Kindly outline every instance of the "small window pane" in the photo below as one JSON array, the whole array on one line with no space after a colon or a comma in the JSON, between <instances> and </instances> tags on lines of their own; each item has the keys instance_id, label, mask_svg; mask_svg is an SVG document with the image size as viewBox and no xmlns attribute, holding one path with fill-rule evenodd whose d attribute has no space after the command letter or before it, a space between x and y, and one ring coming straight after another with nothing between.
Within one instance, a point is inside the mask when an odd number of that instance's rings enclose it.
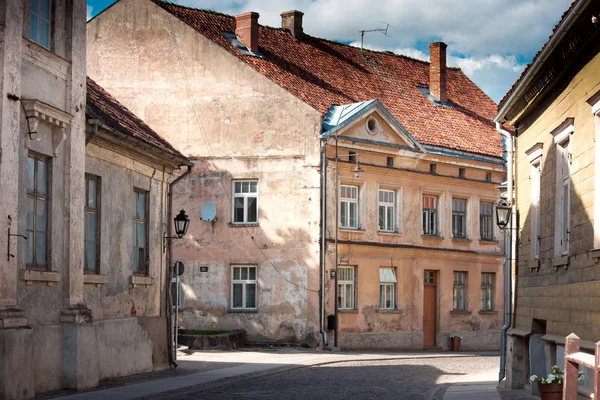
<instances>
[{"instance_id":1,"label":"small window pane","mask_svg":"<svg viewBox=\"0 0 600 400\"><path fill-rule=\"evenodd\" d=\"M247 200L248 205L247 218L247 222L257 222L257 199L254 197L248 197Z\"/></svg>"},{"instance_id":2,"label":"small window pane","mask_svg":"<svg viewBox=\"0 0 600 400\"><path fill-rule=\"evenodd\" d=\"M40 20L40 37L39 44L45 47L49 47L49 36L48 38L49 32L49 22L42 20Z\"/></svg>"},{"instance_id":3,"label":"small window pane","mask_svg":"<svg viewBox=\"0 0 600 400\"><path fill-rule=\"evenodd\" d=\"M90 270L95 270L96 266L96 243L94 242L87 242L87 247L86 251L87 257L87 269Z\"/></svg>"},{"instance_id":4,"label":"small window pane","mask_svg":"<svg viewBox=\"0 0 600 400\"><path fill-rule=\"evenodd\" d=\"M244 222L244 198L240 197L236 198L234 198L234 222Z\"/></svg>"},{"instance_id":5,"label":"small window pane","mask_svg":"<svg viewBox=\"0 0 600 400\"><path fill-rule=\"evenodd\" d=\"M240 278L240 268L238 267L234 267L233 270L233 279L235 280L239 280Z\"/></svg>"},{"instance_id":6,"label":"small window pane","mask_svg":"<svg viewBox=\"0 0 600 400\"><path fill-rule=\"evenodd\" d=\"M47 164L45 161L37 160L37 191L42 193L46 193L47 191Z\"/></svg>"},{"instance_id":7,"label":"small window pane","mask_svg":"<svg viewBox=\"0 0 600 400\"><path fill-rule=\"evenodd\" d=\"M256 280L256 268L249 268L249 279L252 280Z\"/></svg>"},{"instance_id":8,"label":"small window pane","mask_svg":"<svg viewBox=\"0 0 600 400\"><path fill-rule=\"evenodd\" d=\"M243 284L239 283L234 283L233 286L233 308L242 308L243 306Z\"/></svg>"},{"instance_id":9,"label":"small window pane","mask_svg":"<svg viewBox=\"0 0 600 400\"><path fill-rule=\"evenodd\" d=\"M235 182L234 185L234 193L241 193L241 182Z\"/></svg>"},{"instance_id":10,"label":"small window pane","mask_svg":"<svg viewBox=\"0 0 600 400\"><path fill-rule=\"evenodd\" d=\"M30 16L30 33L29 38L33 41L37 41L38 35L38 18L37 16L33 11Z\"/></svg>"},{"instance_id":11,"label":"small window pane","mask_svg":"<svg viewBox=\"0 0 600 400\"><path fill-rule=\"evenodd\" d=\"M242 193L249 193L249 182L242 182Z\"/></svg>"},{"instance_id":12,"label":"small window pane","mask_svg":"<svg viewBox=\"0 0 600 400\"><path fill-rule=\"evenodd\" d=\"M137 244L139 248L145 248L145 224L141 223L135 225L137 225Z\"/></svg>"},{"instance_id":13,"label":"small window pane","mask_svg":"<svg viewBox=\"0 0 600 400\"><path fill-rule=\"evenodd\" d=\"M246 308L255 308L256 306L256 284L246 284Z\"/></svg>"},{"instance_id":14,"label":"small window pane","mask_svg":"<svg viewBox=\"0 0 600 400\"><path fill-rule=\"evenodd\" d=\"M241 268L241 275L240 279L243 280L247 280L248 278L248 269L244 267L245 268Z\"/></svg>"},{"instance_id":15,"label":"small window pane","mask_svg":"<svg viewBox=\"0 0 600 400\"><path fill-rule=\"evenodd\" d=\"M49 6L50 0L40 0L41 4L41 9L40 16L43 18L48 20L50 17L50 10Z\"/></svg>"},{"instance_id":16,"label":"small window pane","mask_svg":"<svg viewBox=\"0 0 600 400\"><path fill-rule=\"evenodd\" d=\"M92 208L96 208L96 180L92 179L88 179L88 207Z\"/></svg>"},{"instance_id":17,"label":"small window pane","mask_svg":"<svg viewBox=\"0 0 600 400\"><path fill-rule=\"evenodd\" d=\"M257 182L250 182L250 192L253 193L257 193Z\"/></svg>"},{"instance_id":18,"label":"small window pane","mask_svg":"<svg viewBox=\"0 0 600 400\"><path fill-rule=\"evenodd\" d=\"M46 262L46 234L44 233L38 232L36 235L36 264L40 265L44 265Z\"/></svg>"},{"instance_id":19,"label":"small window pane","mask_svg":"<svg viewBox=\"0 0 600 400\"><path fill-rule=\"evenodd\" d=\"M87 240L91 241L95 241L96 239L96 221L97 215L92 213L86 213L87 236Z\"/></svg>"},{"instance_id":20,"label":"small window pane","mask_svg":"<svg viewBox=\"0 0 600 400\"><path fill-rule=\"evenodd\" d=\"M33 230L34 228L34 206L35 202L33 198L29 197L27 199L26 224L26 229L29 230Z\"/></svg>"},{"instance_id":21,"label":"small window pane","mask_svg":"<svg viewBox=\"0 0 600 400\"><path fill-rule=\"evenodd\" d=\"M30 157L28 157L28 161L27 180L27 189L31 190L35 189L34 185L35 179L35 159Z\"/></svg>"},{"instance_id":22,"label":"small window pane","mask_svg":"<svg viewBox=\"0 0 600 400\"><path fill-rule=\"evenodd\" d=\"M138 193L138 203L137 207L138 213L138 218L143 219L145 219L145 197L146 197L144 193Z\"/></svg>"},{"instance_id":23,"label":"small window pane","mask_svg":"<svg viewBox=\"0 0 600 400\"><path fill-rule=\"evenodd\" d=\"M45 200L37 198L37 202L36 223L36 231L45 231L46 229L46 204Z\"/></svg>"},{"instance_id":24,"label":"small window pane","mask_svg":"<svg viewBox=\"0 0 600 400\"><path fill-rule=\"evenodd\" d=\"M32 264L33 262L34 242L34 237L33 232L27 232L26 249L26 263L28 264Z\"/></svg>"}]
</instances>

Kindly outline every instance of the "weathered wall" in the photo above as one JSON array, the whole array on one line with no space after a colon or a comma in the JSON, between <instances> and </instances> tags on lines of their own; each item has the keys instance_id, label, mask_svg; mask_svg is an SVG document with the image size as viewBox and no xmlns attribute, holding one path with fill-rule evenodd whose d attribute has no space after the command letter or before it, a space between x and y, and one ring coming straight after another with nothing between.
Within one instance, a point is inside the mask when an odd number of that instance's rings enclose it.
<instances>
[{"instance_id":1,"label":"weathered wall","mask_svg":"<svg viewBox=\"0 0 600 400\"><path fill-rule=\"evenodd\" d=\"M494 241L480 241L479 218L479 201L493 202L500 196L496 187L504 178L504 166L493 163L379 147L339 140L339 184L359 186L359 229L339 229L338 240L349 241L338 245L339 258L346 264L356 268L356 302L354 310L339 312L341 348L423 348L423 314L424 270L434 270L437 275L437 346L449 349L449 333L459 333L463 336L462 347L469 350L485 350L498 349L503 318L502 312L504 299L503 250L502 232L495 227ZM331 138L327 150L329 159L327 197L328 221L328 271L335 266L334 244L335 210L335 141ZM398 144L402 144L398 136L376 112L370 115L377 119L380 130L376 135L366 134L365 122L368 116L363 117L346 130L341 131L340 135ZM378 188L395 190L397 195L395 212L396 232L380 232L378 224ZM396 310L379 310L380 267L395 267L397 275ZM421 206L423 193L438 195L439 237L427 237L422 234ZM452 238L452 196L467 199L467 239ZM453 312L453 271L468 271L466 312ZM495 273L494 312L481 312L481 276L483 272ZM327 314L333 314L335 282L327 272ZM352 172L356 164L347 162L349 151L354 151L363 171L357 179ZM389 156L394 158L394 168L385 166ZM465 178L458 178L458 168L465 168ZM431 162L437 165L436 174L429 173ZM485 182L486 172L492 173L492 182Z\"/></svg>"},{"instance_id":2,"label":"weathered wall","mask_svg":"<svg viewBox=\"0 0 600 400\"><path fill-rule=\"evenodd\" d=\"M189 156L199 156L192 174L179 183L174 191L174 212L184 208L192 220L185 240L173 241L175 259L187 264L183 279L183 306L180 325L186 328L227 329L246 328L250 340L277 340L298 342L318 330L318 277L319 198L318 182L320 114L247 65L149 1L127 0L118 3L88 24L88 74L112 93L160 134ZM231 312L230 307L230 276L232 263L254 264L258 266L258 312ZM259 195L259 224L251 226L232 226L232 179L258 179ZM199 220L201 205L207 201L215 202L217 209L217 219L213 224ZM209 273L200 273L199 266L209 266Z\"/></svg>"}]
</instances>

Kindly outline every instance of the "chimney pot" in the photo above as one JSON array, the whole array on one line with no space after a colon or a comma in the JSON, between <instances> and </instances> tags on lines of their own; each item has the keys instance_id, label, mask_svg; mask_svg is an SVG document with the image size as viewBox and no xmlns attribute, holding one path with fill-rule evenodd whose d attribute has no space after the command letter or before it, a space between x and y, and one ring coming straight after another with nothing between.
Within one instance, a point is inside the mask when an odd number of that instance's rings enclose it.
<instances>
[{"instance_id":1,"label":"chimney pot","mask_svg":"<svg viewBox=\"0 0 600 400\"><path fill-rule=\"evenodd\" d=\"M286 12L281 13L281 25L283 29L290 32L294 38L298 39L303 33L302 19L304 14L303 12L296 10L284 11Z\"/></svg>"},{"instance_id":2,"label":"chimney pot","mask_svg":"<svg viewBox=\"0 0 600 400\"><path fill-rule=\"evenodd\" d=\"M446 51L447 45L442 42L434 42L430 44L430 94L432 95L442 102L446 102L448 100L447 95L447 87L446 83L447 79Z\"/></svg>"},{"instance_id":3,"label":"chimney pot","mask_svg":"<svg viewBox=\"0 0 600 400\"><path fill-rule=\"evenodd\" d=\"M236 29L235 34L246 47L253 53L258 53L258 22L259 14L255 12L247 12L236 15Z\"/></svg>"}]
</instances>

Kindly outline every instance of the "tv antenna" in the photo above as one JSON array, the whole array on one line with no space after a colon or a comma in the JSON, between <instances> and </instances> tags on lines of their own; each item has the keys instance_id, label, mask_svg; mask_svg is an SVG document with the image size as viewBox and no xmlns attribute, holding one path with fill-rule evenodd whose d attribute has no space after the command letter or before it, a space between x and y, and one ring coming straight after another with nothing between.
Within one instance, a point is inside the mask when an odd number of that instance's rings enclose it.
<instances>
[{"instance_id":1,"label":"tv antenna","mask_svg":"<svg viewBox=\"0 0 600 400\"><path fill-rule=\"evenodd\" d=\"M386 28L380 28L365 30L360 30L359 32L361 35L361 54L363 50L364 41L364 37L365 33L374 32L380 32L384 34L386 36L391 37L391 36L387 34L389 26L393 28L393 26L388 23L384 22L382 22L386 24Z\"/></svg>"}]
</instances>

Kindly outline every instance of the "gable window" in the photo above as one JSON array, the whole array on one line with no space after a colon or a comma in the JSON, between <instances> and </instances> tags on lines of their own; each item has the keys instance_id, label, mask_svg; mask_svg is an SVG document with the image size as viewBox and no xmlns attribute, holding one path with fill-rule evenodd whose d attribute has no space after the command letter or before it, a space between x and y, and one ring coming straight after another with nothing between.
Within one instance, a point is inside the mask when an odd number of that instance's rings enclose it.
<instances>
[{"instance_id":1,"label":"gable window","mask_svg":"<svg viewBox=\"0 0 600 400\"><path fill-rule=\"evenodd\" d=\"M133 239L133 272L136 274L148 274L148 249L147 245L148 229L148 196L149 192L139 189L135 189L133 199Z\"/></svg>"},{"instance_id":2,"label":"gable window","mask_svg":"<svg viewBox=\"0 0 600 400\"><path fill-rule=\"evenodd\" d=\"M30 19L30 31L29 38L34 42L46 48L50 48L51 20L51 0L31 0Z\"/></svg>"},{"instance_id":3,"label":"gable window","mask_svg":"<svg viewBox=\"0 0 600 400\"><path fill-rule=\"evenodd\" d=\"M237 265L232 267L231 292L231 309L257 309L257 267L253 265Z\"/></svg>"},{"instance_id":4,"label":"gable window","mask_svg":"<svg viewBox=\"0 0 600 400\"><path fill-rule=\"evenodd\" d=\"M466 238L466 211L467 199L452 198L452 232L454 238Z\"/></svg>"},{"instance_id":5,"label":"gable window","mask_svg":"<svg viewBox=\"0 0 600 400\"><path fill-rule=\"evenodd\" d=\"M257 204L258 200L258 180L246 180L242 181L233 181L233 223L239 223L254 224L258 223L258 208Z\"/></svg>"},{"instance_id":6,"label":"gable window","mask_svg":"<svg viewBox=\"0 0 600 400\"><path fill-rule=\"evenodd\" d=\"M569 254L570 230L570 203L571 181L571 143L570 136L573 131L572 119L568 119L557 129L559 133L555 133L554 140L556 144L556 171L555 230L555 246L554 255L557 257L564 256Z\"/></svg>"},{"instance_id":7,"label":"gable window","mask_svg":"<svg viewBox=\"0 0 600 400\"><path fill-rule=\"evenodd\" d=\"M438 197L431 195L423 195L422 200L422 222L423 234L426 235L434 236L438 235L438 215L437 211L438 201Z\"/></svg>"},{"instance_id":8,"label":"gable window","mask_svg":"<svg viewBox=\"0 0 600 400\"><path fill-rule=\"evenodd\" d=\"M396 309L395 299L396 285L397 281L395 268L380 268L380 294L379 309Z\"/></svg>"},{"instance_id":9,"label":"gable window","mask_svg":"<svg viewBox=\"0 0 600 400\"><path fill-rule=\"evenodd\" d=\"M466 303L467 305L466 296L466 290L467 272L462 272L454 271L453 290L453 311L466 311Z\"/></svg>"},{"instance_id":10,"label":"gable window","mask_svg":"<svg viewBox=\"0 0 600 400\"><path fill-rule=\"evenodd\" d=\"M489 202L480 202L480 240L494 241L494 233L493 210L493 203Z\"/></svg>"},{"instance_id":11,"label":"gable window","mask_svg":"<svg viewBox=\"0 0 600 400\"><path fill-rule=\"evenodd\" d=\"M395 200L396 192L392 190L379 189L379 231L392 232L395 230L394 218L395 212Z\"/></svg>"},{"instance_id":12,"label":"gable window","mask_svg":"<svg viewBox=\"0 0 600 400\"><path fill-rule=\"evenodd\" d=\"M85 214L84 251L84 272L89 273L99 273L100 249L100 223L99 219L100 207L100 178L96 176L86 174L85 179L85 206L84 210Z\"/></svg>"},{"instance_id":13,"label":"gable window","mask_svg":"<svg viewBox=\"0 0 600 400\"><path fill-rule=\"evenodd\" d=\"M482 273L481 282L481 311L493 311L494 289L495 277L495 273Z\"/></svg>"},{"instance_id":14,"label":"gable window","mask_svg":"<svg viewBox=\"0 0 600 400\"><path fill-rule=\"evenodd\" d=\"M35 155L28 155L27 184L27 200L26 223L26 264L28 268L39 269L48 269L48 218L49 184L48 180L49 174L49 160Z\"/></svg>"},{"instance_id":15,"label":"gable window","mask_svg":"<svg viewBox=\"0 0 600 400\"><path fill-rule=\"evenodd\" d=\"M358 229L358 204L359 200L358 195L358 186L341 185L340 208L340 223L342 228L353 229Z\"/></svg>"},{"instance_id":16,"label":"gable window","mask_svg":"<svg viewBox=\"0 0 600 400\"><path fill-rule=\"evenodd\" d=\"M338 309L355 309L355 267L338 267L338 299L337 301L338 305Z\"/></svg>"}]
</instances>

